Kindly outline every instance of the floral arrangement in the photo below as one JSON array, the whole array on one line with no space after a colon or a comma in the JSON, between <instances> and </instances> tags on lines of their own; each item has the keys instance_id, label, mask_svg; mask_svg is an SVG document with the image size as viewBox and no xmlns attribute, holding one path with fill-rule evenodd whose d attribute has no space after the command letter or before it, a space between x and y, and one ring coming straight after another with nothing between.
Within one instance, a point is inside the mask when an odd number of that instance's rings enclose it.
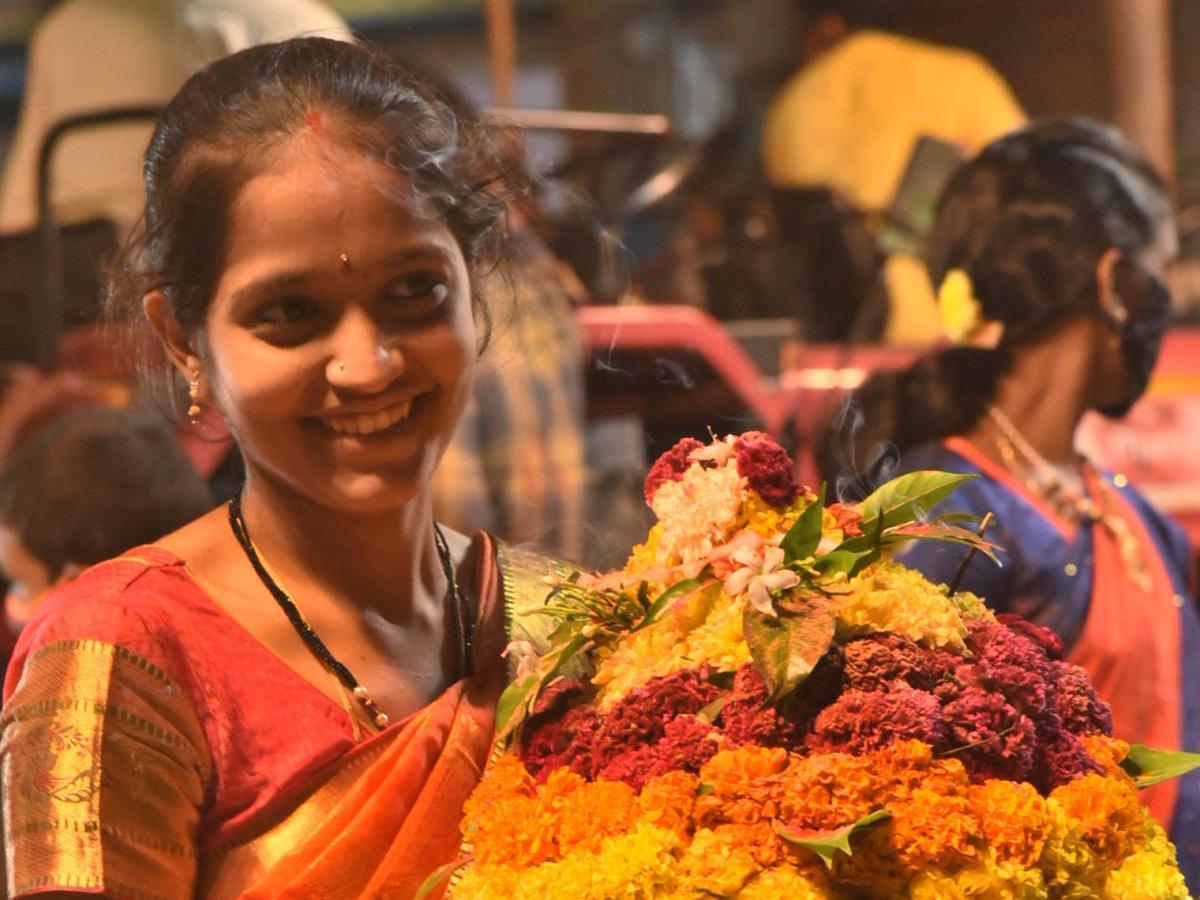
<instances>
[{"instance_id":1,"label":"floral arrangement","mask_svg":"<svg viewBox=\"0 0 1200 900\"><path fill-rule=\"evenodd\" d=\"M769 436L754 432L704 444L687 438L658 460L648 476L645 493L658 521L622 570L601 575L578 574L556 585L541 613L558 623L545 648L517 642L518 675L500 702L501 753L466 806L463 832L472 853L450 877L452 900L545 900L549 898L784 898L1100 898L1149 900L1188 897L1170 842L1138 801L1138 788L1194 765L1193 755L1156 753L1112 738L1111 715L1082 670L1062 660L1060 641L1050 632L1016 617L992 615L977 597L933 584L890 558L896 543L920 538L960 542L965 553L995 550L963 521L932 518L928 512L966 476L917 471L887 484L856 507L832 504L794 482L792 460ZM449 873L438 873L430 884L440 890Z\"/></svg>"}]
</instances>

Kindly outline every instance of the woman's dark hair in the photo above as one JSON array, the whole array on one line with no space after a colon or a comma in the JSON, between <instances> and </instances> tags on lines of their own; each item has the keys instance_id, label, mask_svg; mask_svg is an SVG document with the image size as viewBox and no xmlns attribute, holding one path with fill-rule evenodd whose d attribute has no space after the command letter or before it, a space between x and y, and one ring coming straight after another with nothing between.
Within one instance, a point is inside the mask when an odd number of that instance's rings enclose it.
<instances>
[{"instance_id":1,"label":"woman's dark hair","mask_svg":"<svg viewBox=\"0 0 1200 900\"><path fill-rule=\"evenodd\" d=\"M523 190L521 175L506 168L487 125L460 120L436 93L398 62L360 45L323 38L308 37L252 47L222 59L193 75L168 104L158 122L145 157L145 215L113 264L108 299L110 313L119 320L137 321L144 296L155 289L163 291L177 320L187 330L201 326L222 269L231 207L240 190L261 171L270 153L306 129L320 128L342 143L372 156L407 176L419 200L425 201L456 237L473 277L501 260L504 249L502 221L508 201ZM475 310L487 332L487 308L475 297Z\"/></svg>"},{"instance_id":2,"label":"woman's dark hair","mask_svg":"<svg viewBox=\"0 0 1200 900\"><path fill-rule=\"evenodd\" d=\"M1156 242L1170 216L1170 202L1163 180L1117 130L1089 120L1073 118L1037 122L993 141L952 176L939 198L935 222L926 240L926 264L935 287L955 268L967 273L984 319L1004 323L1003 337L995 348L953 347L924 356L906 371L877 373L864 384L853 400L858 429L851 435L842 415L818 450L819 465L826 475L850 466L870 483L883 473L870 472L913 445L964 432L978 420L1012 362L1012 348L1044 337L1055 325L1070 316L1099 311L1096 263L1110 247L1132 260Z\"/></svg>"},{"instance_id":3,"label":"woman's dark hair","mask_svg":"<svg viewBox=\"0 0 1200 900\"><path fill-rule=\"evenodd\" d=\"M13 452L0 475L0 522L15 533L26 550L46 567L51 578L57 578L69 563L91 565L175 530L213 507L209 493L169 426L162 419L117 409L95 408L70 413L23 443Z\"/></svg>"},{"instance_id":4,"label":"woman's dark hair","mask_svg":"<svg viewBox=\"0 0 1200 900\"><path fill-rule=\"evenodd\" d=\"M806 22L814 21L822 16L831 15L840 17L850 29L888 29L893 27L897 18L897 0L793 0L794 5Z\"/></svg>"}]
</instances>

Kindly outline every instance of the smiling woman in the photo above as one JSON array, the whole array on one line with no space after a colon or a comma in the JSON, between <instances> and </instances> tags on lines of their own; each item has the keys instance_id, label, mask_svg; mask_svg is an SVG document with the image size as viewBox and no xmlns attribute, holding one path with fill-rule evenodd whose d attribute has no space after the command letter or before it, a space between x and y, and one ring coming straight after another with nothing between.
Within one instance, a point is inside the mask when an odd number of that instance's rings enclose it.
<instances>
[{"instance_id":1,"label":"smiling woman","mask_svg":"<svg viewBox=\"0 0 1200 900\"><path fill-rule=\"evenodd\" d=\"M361 47L312 38L256 47L217 63L190 79L164 113L147 152L145 224L124 249L109 293L115 307L151 338L193 418L212 406L233 433L245 463L245 484L235 500L162 539L92 569L45 602L23 633L5 689L2 764L9 897L57 889L123 898L412 896L427 876L459 851L458 813L488 757L496 698L504 682L505 598L542 587L488 536L446 532L432 521L429 481L462 413L487 324L476 273L497 263L505 205L521 186L502 167L486 133L461 122L409 72Z\"/></svg>"}]
</instances>

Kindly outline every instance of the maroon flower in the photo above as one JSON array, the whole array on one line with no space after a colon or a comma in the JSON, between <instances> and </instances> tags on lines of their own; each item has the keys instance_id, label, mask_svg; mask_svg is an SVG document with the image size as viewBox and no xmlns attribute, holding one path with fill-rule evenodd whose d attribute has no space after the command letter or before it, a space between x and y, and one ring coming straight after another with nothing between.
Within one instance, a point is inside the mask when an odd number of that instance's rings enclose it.
<instances>
[{"instance_id":1,"label":"maroon flower","mask_svg":"<svg viewBox=\"0 0 1200 900\"><path fill-rule=\"evenodd\" d=\"M1060 730L1052 734L1039 735L1039 744L1036 762L1031 780L1042 793L1047 794L1054 788L1090 773L1103 774L1104 768L1089 756L1079 736Z\"/></svg>"},{"instance_id":2,"label":"maroon flower","mask_svg":"<svg viewBox=\"0 0 1200 900\"><path fill-rule=\"evenodd\" d=\"M844 646L846 686L851 689L869 692L890 690L897 682L924 690L930 690L934 683L934 670L932 654L904 636L888 632L865 635L850 641Z\"/></svg>"},{"instance_id":3,"label":"maroon flower","mask_svg":"<svg viewBox=\"0 0 1200 900\"><path fill-rule=\"evenodd\" d=\"M689 735L697 732L695 726L673 724L685 719L701 722L694 716L720 696L719 688L707 681L708 670L685 670L652 680L629 694L611 709L592 737L590 746L591 776L596 777L614 766L633 766L631 754L644 761L669 753L667 749L651 751L638 748L655 746L683 727ZM711 725L702 722L705 736L714 730ZM633 775L623 775L619 780L629 780Z\"/></svg>"},{"instance_id":4,"label":"maroon flower","mask_svg":"<svg viewBox=\"0 0 1200 900\"><path fill-rule=\"evenodd\" d=\"M1099 698L1087 672L1079 666L1060 661L1050 664L1057 688L1057 711L1066 730L1075 734L1101 733L1111 736L1113 729L1112 713L1109 705Z\"/></svg>"},{"instance_id":5,"label":"maroon flower","mask_svg":"<svg viewBox=\"0 0 1200 900\"><path fill-rule=\"evenodd\" d=\"M879 749L898 740L918 739L939 748L945 741L945 729L940 705L936 697L928 692L899 685L889 692L846 691L817 717L813 730L804 745L813 752L847 752L861 754Z\"/></svg>"},{"instance_id":6,"label":"maroon flower","mask_svg":"<svg viewBox=\"0 0 1200 900\"><path fill-rule=\"evenodd\" d=\"M1034 722L1010 704L1003 695L976 687L967 687L943 708L948 744L947 751L961 761L973 780L981 781L991 778L1003 778L1016 781L1027 781L1033 766L1036 743Z\"/></svg>"},{"instance_id":7,"label":"maroon flower","mask_svg":"<svg viewBox=\"0 0 1200 900\"><path fill-rule=\"evenodd\" d=\"M666 723L661 738L652 743L634 743L624 746L610 746L602 762L598 760L592 777L612 781L623 781L639 792L650 778L676 770L682 770L695 773L720 749L718 732L708 723L692 715L681 715Z\"/></svg>"},{"instance_id":8,"label":"maroon flower","mask_svg":"<svg viewBox=\"0 0 1200 900\"><path fill-rule=\"evenodd\" d=\"M735 674L732 687L722 708L720 722L726 737L733 746L748 744L763 746L792 748L798 744L802 731L798 723L789 719L773 704L768 703L769 694L760 672L753 663L745 663Z\"/></svg>"},{"instance_id":9,"label":"maroon flower","mask_svg":"<svg viewBox=\"0 0 1200 900\"><path fill-rule=\"evenodd\" d=\"M996 616L997 621L1030 639L1041 647L1049 659L1056 660L1061 658L1063 650L1062 640L1049 628L1035 624L1016 614L1010 613L1001 613Z\"/></svg>"},{"instance_id":10,"label":"maroon flower","mask_svg":"<svg viewBox=\"0 0 1200 900\"><path fill-rule=\"evenodd\" d=\"M559 718L543 718L526 724L519 754L529 772L539 781L544 781L550 772L562 766L569 766L571 770L586 777L592 770L592 742L602 723L602 718L593 706L579 706L569 710Z\"/></svg>"},{"instance_id":11,"label":"maroon flower","mask_svg":"<svg viewBox=\"0 0 1200 900\"><path fill-rule=\"evenodd\" d=\"M786 507L796 499L801 490L794 478L794 465L787 453L776 441L764 432L752 431L742 435L735 441L734 446L739 474L746 479L749 487L754 490L768 503L778 508Z\"/></svg>"},{"instance_id":12,"label":"maroon flower","mask_svg":"<svg viewBox=\"0 0 1200 900\"><path fill-rule=\"evenodd\" d=\"M704 446L700 441L690 437L685 437L678 442L668 451L660 456L652 466L644 481L644 494L647 504L651 504L654 495L660 485L667 481L679 480L691 465L690 454Z\"/></svg>"}]
</instances>

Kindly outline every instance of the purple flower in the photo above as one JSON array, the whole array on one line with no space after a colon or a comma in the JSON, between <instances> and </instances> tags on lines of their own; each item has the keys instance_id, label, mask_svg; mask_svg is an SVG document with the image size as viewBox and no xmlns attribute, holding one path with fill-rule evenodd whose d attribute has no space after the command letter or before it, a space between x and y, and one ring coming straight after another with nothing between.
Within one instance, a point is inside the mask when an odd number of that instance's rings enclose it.
<instances>
[{"instance_id":1,"label":"purple flower","mask_svg":"<svg viewBox=\"0 0 1200 900\"><path fill-rule=\"evenodd\" d=\"M981 620L968 625L967 646L975 656L970 671L958 673L960 681L1000 693L1020 711L1029 716L1037 716L1045 710L1054 690L1051 682L1050 663L1042 646L1024 631L996 622Z\"/></svg>"},{"instance_id":2,"label":"purple flower","mask_svg":"<svg viewBox=\"0 0 1200 900\"><path fill-rule=\"evenodd\" d=\"M1060 730L1054 734L1040 735L1037 759L1031 780L1041 792L1048 793L1054 788L1090 773L1103 774L1104 768L1090 757L1080 739L1076 735Z\"/></svg>"},{"instance_id":3,"label":"purple flower","mask_svg":"<svg viewBox=\"0 0 1200 900\"><path fill-rule=\"evenodd\" d=\"M974 780L982 781L988 778L1003 778L1016 781L1026 781L1032 769L1036 747L1036 733L1033 721L1013 707L1002 694L975 687L965 687L956 698L945 705L943 712L947 735L947 753L958 757Z\"/></svg>"},{"instance_id":4,"label":"purple flower","mask_svg":"<svg viewBox=\"0 0 1200 900\"><path fill-rule=\"evenodd\" d=\"M901 685L893 688L890 692L847 690L817 717L813 730L806 740L805 747L814 752L838 752L863 753L879 749L897 740L918 739L937 747L943 746L945 739L945 726L940 705L937 698L929 692Z\"/></svg>"},{"instance_id":5,"label":"purple flower","mask_svg":"<svg viewBox=\"0 0 1200 900\"><path fill-rule=\"evenodd\" d=\"M1049 659L1056 660L1061 658L1063 650L1062 640L1049 628L1035 624L1016 614L1010 613L1001 613L996 616L997 621L1011 629L1027 637L1042 648Z\"/></svg>"},{"instance_id":6,"label":"purple flower","mask_svg":"<svg viewBox=\"0 0 1200 900\"><path fill-rule=\"evenodd\" d=\"M1063 661L1051 662L1051 671L1057 687L1056 708L1065 729L1075 734L1101 733L1111 736L1113 729L1112 714L1109 705L1099 698L1087 672L1080 667Z\"/></svg>"}]
</instances>

